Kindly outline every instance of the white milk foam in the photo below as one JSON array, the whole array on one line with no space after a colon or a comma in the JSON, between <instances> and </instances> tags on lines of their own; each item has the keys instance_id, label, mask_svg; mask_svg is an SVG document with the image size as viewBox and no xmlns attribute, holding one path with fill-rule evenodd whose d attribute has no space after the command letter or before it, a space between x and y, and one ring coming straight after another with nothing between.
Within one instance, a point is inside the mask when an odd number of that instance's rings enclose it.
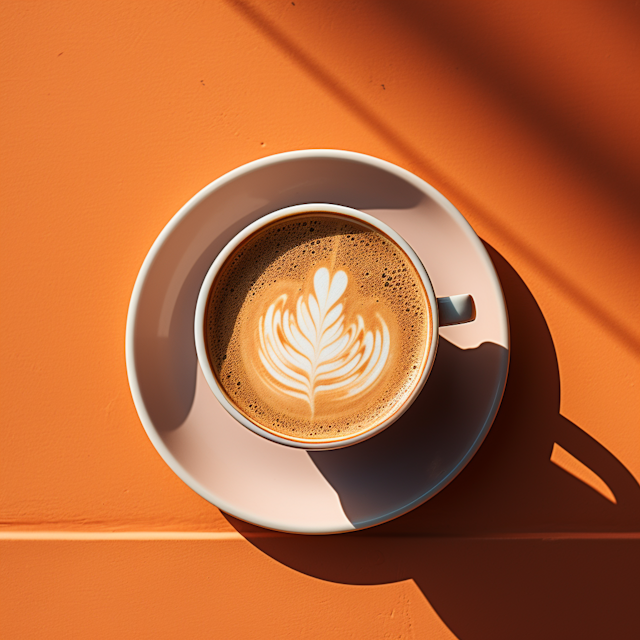
<instances>
[{"instance_id":1,"label":"white milk foam","mask_svg":"<svg viewBox=\"0 0 640 640\"><path fill-rule=\"evenodd\" d=\"M402 249L382 233L354 219L333 214L319 213L294 216L277 222L255 233L228 258L212 287L207 310L205 332L212 368L229 401L254 423L281 436L301 440L337 440L369 430L392 416L411 392L421 376L432 335L431 310L420 277Z\"/></svg>"},{"instance_id":2,"label":"white milk foam","mask_svg":"<svg viewBox=\"0 0 640 640\"><path fill-rule=\"evenodd\" d=\"M334 397L342 399L362 393L379 379L389 356L390 346L390 334L384 319L378 315L380 329L366 331L362 315L357 315L355 321L346 327L342 304L337 302L347 289L348 275L340 269L332 278L326 266L316 270L313 280L315 291L308 296L308 304L299 295L294 314L286 307L287 295L283 294L269 307L264 317L260 317L259 328L260 343L258 354L267 374L263 379L266 384L271 384L283 394L307 401L313 419L316 394L325 391L334 391Z\"/></svg>"}]
</instances>

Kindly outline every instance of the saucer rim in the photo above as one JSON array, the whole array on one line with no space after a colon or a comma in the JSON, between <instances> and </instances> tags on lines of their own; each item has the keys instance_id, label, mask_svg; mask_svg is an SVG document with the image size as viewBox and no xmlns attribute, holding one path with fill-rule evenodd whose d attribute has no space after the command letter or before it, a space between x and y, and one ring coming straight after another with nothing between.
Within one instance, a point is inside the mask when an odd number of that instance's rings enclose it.
<instances>
[{"instance_id":1,"label":"saucer rim","mask_svg":"<svg viewBox=\"0 0 640 640\"><path fill-rule=\"evenodd\" d=\"M144 430L158 453L174 473L193 490L213 505L228 514L245 522L280 532L315 535L344 533L362 530L388 522L415 509L441 491L460 473L473 457L486 437L497 415L505 390L510 358L510 341L509 320L503 290L492 262L484 245L469 223L453 204L433 186L409 171L385 160L357 152L335 149L307 149L284 152L264 157L235 168L214 180L191 197L166 224L152 244L146 255L135 281L128 309L125 336L125 358L128 381L134 404ZM143 287L155 260L164 245L184 218L213 192L241 176L275 164L299 160L321 158L344 160L366 164L390 173L414 186L440 205L455 220L475 249L478 256L484 264L493 289L498 293L504 318L500 341L506 353L502 363L500 373L501 385L476 439L465 455L453 469L426 493L397 509L348 528L332 526L323 528L293 527L288 522L286 528L279 523L260 518L255 518L216 496L194 479L174 456L159 435L147 410L141 393L136 371L135 342L135 325Z\"/></svg>"}]
</instances>

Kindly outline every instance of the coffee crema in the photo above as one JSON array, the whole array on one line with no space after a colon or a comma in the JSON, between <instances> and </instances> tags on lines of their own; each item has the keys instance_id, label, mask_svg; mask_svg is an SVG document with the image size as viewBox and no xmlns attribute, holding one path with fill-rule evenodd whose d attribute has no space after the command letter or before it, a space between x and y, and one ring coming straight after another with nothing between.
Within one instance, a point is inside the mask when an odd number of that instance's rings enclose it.
<instances>
[{"instance_id":1,"label":"coffee crema","mask_svg":"<svg viewBox=\"0 0 640 640\"><path fill-rule=\"evenodd\" d=\"M211 287L205 317L205 340L212 371L230 403L254 424L281 437L298 441L325 442L351 438L374 428L397 413L422 377L432 338L432 314L420 275L402 248L376 228L343 214L319 212L292 215L267 225L243 241L224 262Z\"/></svg>"}]
</instances>

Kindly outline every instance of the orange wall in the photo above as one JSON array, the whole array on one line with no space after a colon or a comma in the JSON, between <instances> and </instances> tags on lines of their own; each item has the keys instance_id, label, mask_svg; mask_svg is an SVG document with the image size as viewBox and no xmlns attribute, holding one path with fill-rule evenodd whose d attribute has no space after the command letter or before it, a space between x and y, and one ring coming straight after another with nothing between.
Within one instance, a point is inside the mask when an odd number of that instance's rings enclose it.
<instances>
[{"instance_id":1,"label":"orange wall","mask_svg":"<svg viewBox=\"0 0 640 640\"><path fill-rule=\"evenodd\" d=\"M0 636L14 638L483 638L638 637L638 622L631 609L640 563L640 338L638 278L640 271L640 89L638 84L640 13L636 2L375 1L325 2L269 0L60 2L5 1L0 7L2 238L2 435L0 469ZM507 295L513 334L512 368L502 410L480 453L451 486L415 512L369 532L319 539L269 534L226 517L178 481L151 446L135 413L125 374L124 333L128 302L138 270L154 238L183 203L208 182L240 164L277 152L316 147L349 149L380 157L408 168L437 187L460 209L490 248Z\"/></svg>"}]
</instances>

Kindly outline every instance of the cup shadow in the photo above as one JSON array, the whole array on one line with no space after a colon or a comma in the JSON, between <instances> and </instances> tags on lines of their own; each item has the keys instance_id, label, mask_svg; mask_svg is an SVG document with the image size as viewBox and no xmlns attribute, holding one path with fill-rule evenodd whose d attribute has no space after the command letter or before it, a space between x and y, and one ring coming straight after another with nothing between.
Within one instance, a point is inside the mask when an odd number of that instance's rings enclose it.
<instances>
[{"instance_id":1,"label":"cup shadow","mask_svg":"<svg viewBox=\"0 0 640 640\"><path fill-rule=\"evenodd\" d=\"M310 458L321 473L338 494L343 511L351 523L359 529L381 523L381 514L387 514L387 520L420 504L443 489L464 467L481 444L491 425L491 420L500 403L502 385L508 364L508 353L504 347L487 341L474 349L461 349L440 337L436 360L427 384L408 410L396 423L378 435L355 446L330 451L308 452Z\"/></svg>"},{"instance_id":2,"label":"cup shadow","mask_svg":"<svg viewBox=\"0 0 640 640\"><path fill-rule=\"evenodd\" d=\"M338 536L264 535L261 529L228 516L229 522L263 553L297 571L326 581L359 585L380 584L412 579L453 633L462 640L492 638L639 638L640 624L637 614L637 576L640 569L640 487L634 477L614 456L579 427L559 414L560 384L558 365L550 332L538 305L521 278L502 256L486 244L503 286L511 324L511 358L508 382L496 420L478 452L451 484L417 509L390 522L361 532ZM358 520L362 496L359 479L337 462L329 464L313 457L317 467L337 491L348 518ZM551 454L557 444L602 480L613 496L613 501L553 463ZM419 429L428 406L427 395L403 417L405 430ZM461 349L446 343L447 357L465 360ZM399 468L401 481L411 481ZM447 393L443 385L436 392ZM479 348L475 357L484 357Z\"/></svg>"}]
</instances>

